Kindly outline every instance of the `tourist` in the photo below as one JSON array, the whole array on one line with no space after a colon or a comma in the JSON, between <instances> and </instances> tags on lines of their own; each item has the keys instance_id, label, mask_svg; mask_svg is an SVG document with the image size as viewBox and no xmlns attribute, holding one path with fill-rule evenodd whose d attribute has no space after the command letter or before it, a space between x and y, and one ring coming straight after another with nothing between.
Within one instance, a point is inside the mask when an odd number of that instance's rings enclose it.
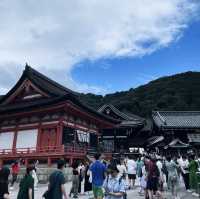
<instances>
[{"instance_id":1,"label":"tourist","mask_svg":"<svg viewBox=\"0 0 200 199\"><path fill-rule=\"evenodd\" d=\"M85 169L84 184L84 193L88 193L89 196L89 192L92 191L92 187L91 178L90 180L91 176L91 173L89 169L89 166L90 164L87 160L86 163Z\"/></svg>"},{"instance_id":2,"label":"tourist","mask_svg":"<svg viewBox=\"0 0 200 199\"><path fill-rule=\"evenodd\" d=\"M127 170L123 160L118 159L117 162L117 168L119 171L119 177L127 178L126 177Z\"/></svg>"},{"instance_id":3,"label":"tourist","mask_svg":"<svg viewBox=\"0 0 200 199\"><path fill-rule=\"evenodd\" d=\"M101 154L95 154L95 162L90 166L90 170L92 174L92 186L94 197L94 199L103 199L103 192L102 187L105 177L106 168L104 164L100 161Z\"/></svg>"},{"instance_id":4,"label":"tourist","mask_svg":"<svg viewBox=\"0 0 200 199\"><path fill-rule=\"evenodd\" d=\"M64 196L64 199L67 199L67 196L64 185L65 185L65 180L63 172L65 165L65 161L61 159L61 160L58 161L57 166L57 170L53 172L50 176L49 181L48 190L43 196L48 199L63 199ZM46 196L47 194L47 198Z\"/></svg>"},{"instance_id":5,"label":"tourist","mask_svg":"<svg viewBox=\"0 0 200 199\"><path fill-rule=\"evenodd\" d=\"M158 189L159 179L160 175L159 170L156 164L156 158L154 157L150 157L149 161L147 163L147 190L149 199L153 199L153 195L155 194L158 196L156 197L162 198L162 195Z\"/></svg>"},{"instance_id":6,"label":"tourist","mask_svg":"<svg viewBox=\"0 0 200 199\"><path fill-rule=\"evenodd\" d=\"M9 195L8 186L9 182L8 184L8 178L10 174L10 171L8 167L2 167L2 169L0 171L0 199L10 199Z\"/></svg>"},{"instance_id":7,"label":"tourist","mask_svg":"<svg viewBox=\"0 0 200 199\"><path fill-rule=\"evenodd\" d=\"M123 177L119 177L118 172L119 174L119 171L116 166L117 165L110 165L110 175L107 176L104 182L103 187L105 191L105 199L124 199L125 193L126 195L125 187L125 183L123 179Z\"/></svg>"},{"instance_id":8,"label":"tourist","mask_svg":"<svg viewBox=\"0 0 200 199\"><path fill-rule=\"evenodd\" d=\"M11 185L10 189L13 190L14 188L14 184L17 180L17 177L19 173L20 169L20 163L17 161L16 161L12 164L11 168L12 178Z\"/></svg>"},{"instance_id":9,"label":"tourist","mask_svg":"<svg viewBox=\"0 0 200 199\"><path fill-rule=\"evenodd\" d=\"M129 157L127 161L127 170L129 182L129 186L130 190L132 188L134 188L135 184L136 177L136 173L137 165L134 159L130 156Z\"/></svg>"},{"instance_id":10,"label":"tourist","mask_svg":"<svg viewBox=\"0 0 200 199\"><path fill-rule=\"evenodd\" d=\"M79 163L78 169L79 177L79 181L78 192L80 195L81 191L82 184L84 173L85 168L83 163L81 163L83 162Z\"/></svg>"},{"instance_id":11,"label":"tourist","mask_svg":"<svg viewBox=\"0 0 200 199\"><path fill-rule=\"evenodd\" d=\"M140 181L140 187L139 194L140 196L145 195L145 198L147 198L147 193L146 189L147 183L147 173L146 166L147 165L143 164L142 169Z\"/></svg>"},{"instance_id":12,"label":"tourist","mask_svg":"<svg viewBox=\"0 0 200 199\"><path fill-rule=\"evenodd\" d=\"M198 170L198 164L195 160L195 155L191 154L193 155L190 155L190 159L188 167L189 171L189 184L190 188L192 191L196 191L197 189L197 174L196 174Z\"/></svg>"},{"instance_id":13,"label":"tourist","mask_svg":"<svg viewBox=\"0 0 200 199\"><path fill-rule=\"evenodd\" d=\"M78 194L79 182L79 178L78 163L76 162L75 161L72 165L73 170L72 171L73 175L72 176L72 185L69 196L70 198L73 193L73 198L78 198Z\"/></svg>"},{"instance_id":14,"label":"tourist","mask_svg":"<svg viewBox=\"0 0 200 199\"><path fill-rule=\"evenodd\" d=\"M23 178L20 183L19 187L19 191L18 194L17 199L34 199L34 180L32 176L32 172L34 168L35 167L30 166L28 167L27 167L25 176Z\"/></svg>"},{"instance_id":15,"label":"tourist","mask_svg":"<svg viewBox=\"0 0 200 199\"><path fill-rule=\"evenodd\" d=\"M188 171L189 166L189 162L187 158L185 157L187 156L183 156L182 159L182 161L178 164L180 164L181 172L185 186L186 190L189 192L190 192L189 181L189 169Z\"/></svg>"},{"instance_id":16,"label":"tourist","mask_svg":"<svg viewBox=\"0 0 200 199\"><path fill-rule=\"evenodd\" d=\"M34 188L36 191L38 183L38 179L36 171L36 167L34 165L34 168L32 172L32 176L34 180Z\"/></svg>"},{"instance_id":17,"label":"tourist","mask_svg":"<svg viewBox=\"0 0 200 199\"><path fill-rule=\"evenodd\" d=\"M178 199L178 195L177 191L179 180L178 174L177 170L178 166L175 162L174 159L173 161L169 155L166 159L167 159L165 165L166 163L166 167L168 172L168 187L171 191L172 197L176 198Z\"/></svg>"},{"instance_id":18,"label":"tourist","mask_svg":"<svg viewBox=\"0 0 200 199\"><path fill-rule=\"evenodd\" d=\"M137 169L136 170L138 178L140 183L140 187L139 194L142 195L144 194L144 190L142 184L142 175L143 177L142 169L144 165L144 163L140 156L139 157L136 163L137 165Z\"/></svg>"}]
</instances>

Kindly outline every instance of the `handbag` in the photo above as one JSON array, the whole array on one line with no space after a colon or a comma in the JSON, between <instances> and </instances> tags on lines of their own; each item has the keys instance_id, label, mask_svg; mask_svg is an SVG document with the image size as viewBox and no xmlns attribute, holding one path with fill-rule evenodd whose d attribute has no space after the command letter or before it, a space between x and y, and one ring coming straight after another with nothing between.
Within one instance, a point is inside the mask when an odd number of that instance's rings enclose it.
<instances>
[{"instance_id":1,"label":"handbag","mask_svg":"<svg viewBox=\"0 0 200 199\"><path fill-rule=\"evenodd\" d=\"M51 199L52 193L51 195L52 185L50 187L50 184L48 190L46 190L42 196L43 198L47 199ZM55 177L56 179L58 175L58 172Z\"/></svg>"},{"instance_id":2,"label":"handbag","mask_svg":"<svg viewBox=\"0 0 200 199\"><path fill-rule=\"evenodd\" d=\"M46 190L42 196L43 198L47 199L51 199L51 195L50 190Z\"/></svg>"}]
</instances>

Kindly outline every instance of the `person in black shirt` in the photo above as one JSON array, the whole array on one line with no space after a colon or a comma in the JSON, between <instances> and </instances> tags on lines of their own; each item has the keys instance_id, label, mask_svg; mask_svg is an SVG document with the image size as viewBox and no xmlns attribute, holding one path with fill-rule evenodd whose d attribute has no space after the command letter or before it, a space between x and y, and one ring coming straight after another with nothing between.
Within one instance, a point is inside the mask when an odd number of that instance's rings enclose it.
<instances>
[{"instance_id":1,"label":"person in black shirt","mask_svg":"<svg viewBox=\"0 0 200 199\"><path fill-rule=\"evenodd\" d=\"M5 167L3 167L0 171L0 199L9 199L10 197L9 198L8 185L8 178L10 174L10 172L9 168Z\"/></svg>"},{"instance_id":2,"label":"person in black shirt","mask_svg":"<svg viewBox=\"0 0 200 199\"><path fill-rule=\"evenodd\" d=\"M72 185L69 196L70 198L73 193L73 198L78 198L78 194L79 182L79 176L78 167L78 163L76 162L75 161L72 165L73 170L72 171L73 175L72 176Z\"/></svg>"}]
</instances>

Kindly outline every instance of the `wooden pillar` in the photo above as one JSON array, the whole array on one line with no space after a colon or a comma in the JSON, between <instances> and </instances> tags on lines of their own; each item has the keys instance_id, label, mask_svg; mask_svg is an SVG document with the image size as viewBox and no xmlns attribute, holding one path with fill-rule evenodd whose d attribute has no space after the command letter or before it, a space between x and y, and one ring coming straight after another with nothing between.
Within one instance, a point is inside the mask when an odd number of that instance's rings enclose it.
<instances>
[{"instance_id":1,"label":"wooden pillar","mask_svg":"<svg viewBox=\"0 0 200 199\"><path fill-rule=\"evenodd\" d=\"M15 154L16 150L17 140L18 129L17 126L14 132L13 146L13 151Z\"/></svg>"},{"instance_id":2,"label":"wooden pillar","mask_svg":"<svg viewBox=\"0 0 200 199\"><path fill-rule=\"evenodd\" d=\"M60 145L62 145L63 129L63 123L61 122L60 121L57 127L57 143L58 147Z\"/></svg>"},{"instance_id":3,"label":"wooden pillar","mask_svg":"<svg viewBox=\"0 0 200 199\"><path fill-rule=\"evenodd\" d=\"M38 128L37 144L36 148L37 152L41 146L40 147L41 143L41 132L42 130L41 125L41 121Z\"/></svg>"},{"instance_id":4,"label":"wooden pillar","mask_svg":"<svg viewBox=\"0 0 200 199\"><path fill-rule=\"evenodd\" d=\"M73 157L70 157L69 162L70 166L72 166L73 162Z\"/></svg>"},{"instance_id":5,"label":"wooden pillar","mask_svg":"<svg viewBox=\"0 0 200 199\"><path fill-rule=\"evenodd\" d=\"M26 157L25 162L25 166L27 167L29 163L29 161Z\"/></svg>"},{"instance_id":6,"label":"wooden pillar","mask_svg":"<svg viewBox=\"0 0 200 199\"><path fill-rule=\"evenodd\" d=\"M3 159L0 159L0 168L2 168L3 164Z\"/></svg>"},{"instance_id":7,"label":"wooden pillar","mask_svg":"<svg viewBox=\"0 0 200 199\"><path fill-rule=\"evenodd\" d=\"M52 158L48 157L48 167L51 167L51 159Z\"/></svg>"}]
</instances>

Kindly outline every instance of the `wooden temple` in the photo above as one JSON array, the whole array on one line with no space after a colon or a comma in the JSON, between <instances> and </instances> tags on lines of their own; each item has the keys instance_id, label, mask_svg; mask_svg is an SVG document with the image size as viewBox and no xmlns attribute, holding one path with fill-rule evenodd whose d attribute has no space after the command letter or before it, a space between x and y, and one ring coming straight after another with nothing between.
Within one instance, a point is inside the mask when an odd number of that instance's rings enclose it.
<instances>
[{"instance_id":1,"label":"wooden temple","mask_svg":"<svg viewBox=\"0 0 200 199\"><path fill-rule=\"evenodd\" d=\"M97 148L101 129L108 129L112 128L120 122L113 118L113 119L84 105L79 99L78 94L50 79L29 66L26 65L24 72L13 88L5 95L0 97L0 164L8 162L12 160L21 159L25 160L26 164L34 160L39 160L49 165L57 159L64 158L70 162L74 159L83 159L89 150Z\"/></svg>"},{"instance_id":2,"label":"wooden temple","mask_svg":"<svg viewBox=\"0 0 200 199\"><path fill-rule=\"evenodd\" d=\"M154 148L156 147L165 152L172 151L170 152L174 151L185 152L191 149L199 151L200 147L200 111L153 111L152 114L153 123L154 127L153 129L152 135L155 139L150 141L149 143L149 147Z\"/></svg>"},{"instance_id":3,"label":"wooden temple","mask_svg":"<svg viewBox=\"0 0 200 199\"><path fill-rule=\"evenodd\" d=\"M102 130L102 139L101 139L104 149L104 151L118 153L127 153L131 151L138 151L139 148L144 148L146 144L146 140L147 140L149 136L149 132L151 132L151 128L146 128L147 126L147 120L136 115L132 114L128 112L123 112L118 109L112 105L110 104L106 104L101 107L98 111L99 112L114 119L119 121L119 123L115 125L116 126L111 129L106 128Z\"/></svg>"}]
</instances>

